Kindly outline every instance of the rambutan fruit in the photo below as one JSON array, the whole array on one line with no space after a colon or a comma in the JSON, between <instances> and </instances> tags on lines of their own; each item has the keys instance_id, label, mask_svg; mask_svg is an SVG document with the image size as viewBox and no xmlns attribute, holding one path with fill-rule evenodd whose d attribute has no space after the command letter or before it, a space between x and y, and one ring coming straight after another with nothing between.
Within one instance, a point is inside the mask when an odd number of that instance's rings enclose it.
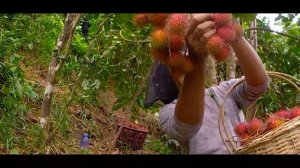
<instances>
[{"instance_id":1,"label":"rambutan fruit","mask_svg":"<svg viewBox=\"0 0 300 168\"><path fill-rule=\"evenodd\" d=\"M233 18L232 14L228 13L213 13L211 16L213 22L215 23L216 27L221 27L227 25L231 23Z\"/></svg>"},{"instance_id":2,"label":"rambutan fruit","mask_svg":"<svg viewBox=\"0 0 300 168\"><path fill-rule=\"evenodd\" d=\"M191 56L187 56L186 58L185 56L185 61L183 67L184 72L187 73L191 72L193 70L194 66L194 65L190 57Z\"/></svg>"},{"instance_id":3,"label":"rambutan fruit","mask_svg":"<svg viewBox=\"0 0 300 168\"><path fill-rule=\"evenodd\" d=\"M178 51L175 51L174 53L173 51L169 57L169 65L173 67L176 67L183 66L185 62L185 56Z\"/></svg>"},{"instance_id":4,"label":"rambutan fruit","mask_svg":"<svg viewBox=\"0 0 300 168\"><path fill-rule=\"evenodd\" d=\"M241 144L242 145L243 145L247 143L251 137L251 135L247 133L245 133L241 135L240 136L241 142L240 140Z\"/></svg>"},{"instance_id":5,"label":"rambutan fruit","mask_svg":"<svg viewBox=\"0 0 300 168\"><path fill-rule=\"evenodd\" d=\"M222 52L221 47L222 46L226 45L225 44L225 43L219 36L215 35L210 38L208 40L206 44L206 46L205 46L209 53L210 52L212 54L216 54Z\"/></svg>"},{"instance_id":6,"label":"rambutan fruit","mask_svg":"<svg viewBox=\"0 0 300 168\"><path fill-rule=\"evenodd\" d=\"M290 119L291 118L292 119L297 117L300 116L300 107L297 107L297 106L291 109Z\"/></svg>"},{"instance_id":7,"label":"rambutan fruit","mask_svg":"<svg viewBox=\"0 0 300 168\"><path fill-rule=\"evenodd\" d=\"M213 55L216 61L219 62L225 61L226 57L227 59L228 57L231 53L231 52L230 48L228 44L224 44L226 45L220 46L220 51L222 51Z\"/></svg>"},{"instance_id":8,"label":"rambutan fruit","mask_svg":"<svg viewBox=\"0 0 300 168\"><path fill-rule=\"evenodd\" d=\"M186 45L185 40L183 36L175 35L171 35L170 38L170 43L171 51L174 51L183 49L185 46Z\"/></svg>"},{"instance_id":9,"label":"rambutan fruit","mask_svg":"<svg viewBox=\"0 0 300 168\"><path fill-rule=\"evenodd\" d=\"M169 14L165 13L150 13L152 14L148 14L148 17L151 24L155 27L159 29L164 28L166 24L166 22L169 16Z\"/></svg>"},{"instance_id":10,"label":"rambutan fruit","mask_svg":"<svg viewBox=\"0 0 300 168\"><path fill-rule=\"evenodd\" d=\"M133 20L133 21L135 25L136 26L141 28L145 26L150 23L147 14L135 14Z\"/></svg>"},{"instance_id":11,"label":"rambutan fruit","mask_svg":"<svg viewBox=\"0 0 300 168\"><path fill-rule=\"evenodd\" d=\"M281 110L274 113L276 115L280 118L285 119L289 119L290 118L290 114L289 111L285 110Z\"/></svg>"},{"instance_id":12,"label":"rambutan fruit","mask_svg":"<svg viewBox=\"0 0 300 168\"><path fill-rule=\"evenodd\" d=\"M166 31L162 29L156 29L158 30L154 30L151 35L151 44L153 48L168 48L168 35Z\"/></svg>"},{"instance_id":13,"label":"rambutan fruit","mask_svg":"<svg viewBox=\"0 0 300 168\"><path fill-rule=\"evenodd\" d=\"M256 134L261 131L263 131L264 127L264 125L263 121L257 118L254 118L248 122L248 131L252 136L252 134Z\"/></svg>"},{"instance_id":14,"label":"rambutan fruit","mask_svg":"<svg viewBox=\"0 0 300 168\"><path fill-rule=\"evenodd\" d=\"M216 28L217 34L217 35L225 41L225 42L230 43L234 42L236 39L236 32L235 28L231 25L229 25L227 26L218 28L217 30Z\"/></svg>"},{"instance_id":15,"label":"rambutan fruit","mask_svg":"<svg viewBox=\"0 0 300 168\"><path fill-rule=\"evenodd\" d=\"M167 21L166 26L166 30L167 30L169 34L174 35L172 34L183 35L184 33L184 31L186 27L188 18L187 15L188 14L180 13L173 13L175 14L171 14Z\"/></svg>"},{"instance_id":16,"label":"rambutan fruit","mask_svg":"<svg viewBox=\"0 0 300 168\"><path fill-rule=\"evenodd\" d=\"M150 53L153 59L162 62L160 63L166 64L168 63L168 59L169 53L168 48L159 49L157 48L150 48Z\"/></svg>"},{"instance_id":17,"label":"rambutan fruit","mask_svg":"<svg viewBox=\"0 0 300 168\"><path fill-rule=\"evenodd\" d=\"M174 79L178 79L182 77L185 73L182 68L183 67L171 67L170 73L171 75Z\"/></svg>"},{"instance_id":18,"label":"rambutan fruit","mask_svg":"<svg viewBox=\"0 0 300 168\"><path fill-rule=\"evenodd\" d=\"M229 45L224 42L219 36L215 35L209 39L208 40L206 44L206 49L213 55L217 62L220 62L225 60L230 54L230 49Z\"/></svg>"},{"instance_id":19,"label":"rambutan fruit","mask_svg":"<svg viewBox=\"0 0 300 168\"><path fill-rule=\"evenodd\" d=\"M273 114L274 115L270 115L267 119L266 122L267 126L266 128L267 130L271 130L278 127L284 123L285 121L285 120Z\"/></svg>"},{"instance_id":20,"label":"rambutan fruit","mask_svg":"<svg viewBox=\"0 0 300 168\"><path fill-rule=\"evenodd\" d=\"M235 126L234 130L237 134L238 135L240 136L247 133L248 125L247 123L241 122L239 124L238 122Z\"/></svg>"}]
</instances>

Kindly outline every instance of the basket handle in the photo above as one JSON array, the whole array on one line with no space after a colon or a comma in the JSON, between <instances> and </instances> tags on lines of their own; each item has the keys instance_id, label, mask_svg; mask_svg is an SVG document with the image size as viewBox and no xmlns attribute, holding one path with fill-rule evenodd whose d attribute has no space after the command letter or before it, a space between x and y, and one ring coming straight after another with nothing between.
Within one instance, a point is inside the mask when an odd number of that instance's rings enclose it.
<instances>
[{"instance_id":1,"label":"basket handle","mask_svg":"<svg viewBox=\"0 0 300 168\"><path fill-rule=\"evenodd\" d=\"M219 121L219 131L222 139L227 149L231 154L238 149L237 145L234 142L230 134L225 125L224 118L224 109L225 103L231 92L239 85L245 81L245 78L242 78L242 79L238 81L232 86L230 88L225 95L224 99L221 105L220 104ZM300 80L290 75L283 73L271 71L267 71L268 76L272 77L279 78L286 80L287 82L291 84L300 92L300 89L295 82L300 83ZM222 127L232 147L230 148L228 144L226 143L225 138L225 137L222 132Z\"/></svg>"}]
</instances>

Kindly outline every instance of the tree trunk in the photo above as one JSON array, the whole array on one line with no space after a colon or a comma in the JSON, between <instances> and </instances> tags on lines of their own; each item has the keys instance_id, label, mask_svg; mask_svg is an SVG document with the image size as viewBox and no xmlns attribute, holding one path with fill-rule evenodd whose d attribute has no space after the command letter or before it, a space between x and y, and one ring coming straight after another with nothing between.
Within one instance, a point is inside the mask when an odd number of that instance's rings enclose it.
<instances>
[{"instance_id":1,"label":"tree trunk","mask_svg":"<svg viewBox=\"0 0 300 168\"><path fill-rule=\"evenodd\" d=\"M53 91L54 88L56 75L58 71L63 64L66 57L67 57L68 53L71 43L76 25L80 18L81 14L67 14L63 29L58 39L55 47L52 52L51 60L48 71L47 78L47 85L44 93L42 106L41 113L40 124L41 124L43 128L51 112L51 103ZM66 47L65 52L63 57L60 56L62 50L66 43L67 42L68 42Z\"/></svg>"},{"instance_id":2,"label":"tree trunk","mask_svg":"<svg viewBox=\"0 0 300 168\"><path fill-rule=\"evenodd\" d=\"M227 58L226 63L226 80L228 80L236 78L236 65L237 59L234 52Z\"/></svg>"},{"instance_id":3,"label":"tree trunk","mask_svg":"<svg viewBox=\"0 0 300 168\"><path fill-rule=\"evenodd\" d=\"M209 57L208 55L207 62L207 67L206 71L207 85L209 87L218 85L217 75L216 68L216 63L214 58L210 55Z\"/></svg>"},{"instance_id":4,"label":"tree trunk","mask_svg":"<svg viewBox=\"0 0 300 168\"><path fill-rule=\"evenodd\" d=\"M252 47L256 50L254 51L257 51L257 31L258 30L254 29L250 31L250 35L251 43ZM254 19L250 24L250 28L252 28L256 27L256 19Z\"/></svg>"}]
</instances>

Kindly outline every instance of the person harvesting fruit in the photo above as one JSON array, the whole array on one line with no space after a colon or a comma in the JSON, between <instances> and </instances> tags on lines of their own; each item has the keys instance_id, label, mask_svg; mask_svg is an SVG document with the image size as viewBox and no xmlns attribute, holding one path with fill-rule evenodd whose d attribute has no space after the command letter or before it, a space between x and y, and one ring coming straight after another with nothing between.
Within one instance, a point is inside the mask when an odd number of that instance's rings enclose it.
<instances>
[{"instance_id":1,"label":"person harvesting fruit","mask_svg":"<svg viewBox=\"0 0 300 168\"><path fill-rule=\"evenodd\" d=\"M205 88L205 80L206 61L209 54L219 56L214 59L223 61L228 53L227 47L232 48L242 68L245 80L244 82L235 88L228 98L225 105L225 121L231 134L238 136L234 128L236 123L242 122L244 117L241 111L243 106L249 106L265 93L269 86L270 80L263 64L257 53L248 42L242 34L240 29L236 29L236 25L230 25L231 28L219 29L231 20L231 16L227 14L194 14L190 15L186 21L183 34L186 44L187 52L185 52L185 57L192 61L192 68L187 72L177 73L177 76L172 75L172 65L168 64L168 60L175 65L174 60L164 58L165 62L158 66L166 66L165 71L170 71L172 78L177 85L179 91L177 97L163 105L160 110L159 117L161 129L173 138L179 141L182 153L189 154L229 154L220 136L218 123L219 115L219 106L228 90L231 86L241 79L239 78L221 82L218 86L214 86L209 88ZM253 127L252 132L259 131L259 127L260 121L252 122ZM163 82L156 84L156 94L165 90L160 86ZM155 82L155 78L160 78L161 71L157 70L152 77ZM241 124L239 132L242 133L247 128ZM180 76L183 76L183 80L180 80ZM218 47L222 49L217 51ZM231 37L235 34L234 38Z\"/></svg>"}]
</instances>

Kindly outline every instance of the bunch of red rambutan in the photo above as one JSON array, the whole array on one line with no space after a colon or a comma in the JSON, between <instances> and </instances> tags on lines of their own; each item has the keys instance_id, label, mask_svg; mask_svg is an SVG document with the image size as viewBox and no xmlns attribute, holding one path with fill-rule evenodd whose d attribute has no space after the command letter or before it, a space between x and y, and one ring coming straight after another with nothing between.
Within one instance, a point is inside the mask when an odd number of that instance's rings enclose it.
<instances>
[{"instance_id":1,"label":"bunch of red rambutan","mask_svg":"<svg viewBox=\"0 0 300 168\"><path fill-rule=\"evenodd\" d=\"M136 14L134 17L134 21L135 25L139 27L143 27L148 24L152 25L154 29L151 34L151 44L150 53L154 60L157 60L169 66L171 71L172 76L177 78L188 72L192 71L193 67L193 64L190 58L186 53L186 42L184 36L184 31L187 24L188 15L184 13L169 13L171 14L163 13L157 13L153 14Z\"/></svg>"},{"instance_id":2,"label":"bunch of red rambutan","mask_svg":"<svg viewBox=\"0 0 300 168\"><path fill-rule=\"evenodd\" d=\"M249 142L250 139L256 136L274 129L278 127L284 123L290 120L299 116L300 116L300 107L296 106L297 107L294 107L290 110L280 110L274 113L269 114L267 118L266 118L264 123L263 120L257 118L253 118L253 119L247 122L241 122L236 124L234 130L235 132L239 137L241 141L241 145L245 144L245 143Z\"/></svg>"},{"instance_id":3,"label":"bunch of red rambutan","mask_svg":"<svg viewBox=\"0 0 300 168\"><path fill-rule=\"evenodd\" d=\"M207 50L211 53L218 62L221 62L225 60L231 53L231 49L229 44L236 41L238 37L242 36L244 34L240 25L234 21L232 14L224 13L215 13L211 15L212 20L215 24L216 30L216 34L208 40L207 44L206 45Z\"/></svg>"},{"instance_id":4,"label":"bunch of red rambutan","mask_svg":"<svg viewBox=\"0 0 300 168\"><path fill-rule=\"evenodd\" d=\"M184 13L158 13L152 14L142 13L134 15L134 24L138 27L143 27L149 24L153 26L154 28L151 34L151 47L150 52L153 59L157 60L169 66L171 70L171 74L176 77L180 77L180 76L193 70L193 63L191 58L186 53L187 49L184 35L184 31L187 25L188 18L188 14ZM242 35L242 30L239 24L235 23L233 20L232 14L212 14L211 17L215 23L217 32L216 35L209 39L206 45L207 50L211 53L218 62L223 61L227 58L230 53L229 43L234 42L238 36Z\"/></svg>"}]
</instances>

